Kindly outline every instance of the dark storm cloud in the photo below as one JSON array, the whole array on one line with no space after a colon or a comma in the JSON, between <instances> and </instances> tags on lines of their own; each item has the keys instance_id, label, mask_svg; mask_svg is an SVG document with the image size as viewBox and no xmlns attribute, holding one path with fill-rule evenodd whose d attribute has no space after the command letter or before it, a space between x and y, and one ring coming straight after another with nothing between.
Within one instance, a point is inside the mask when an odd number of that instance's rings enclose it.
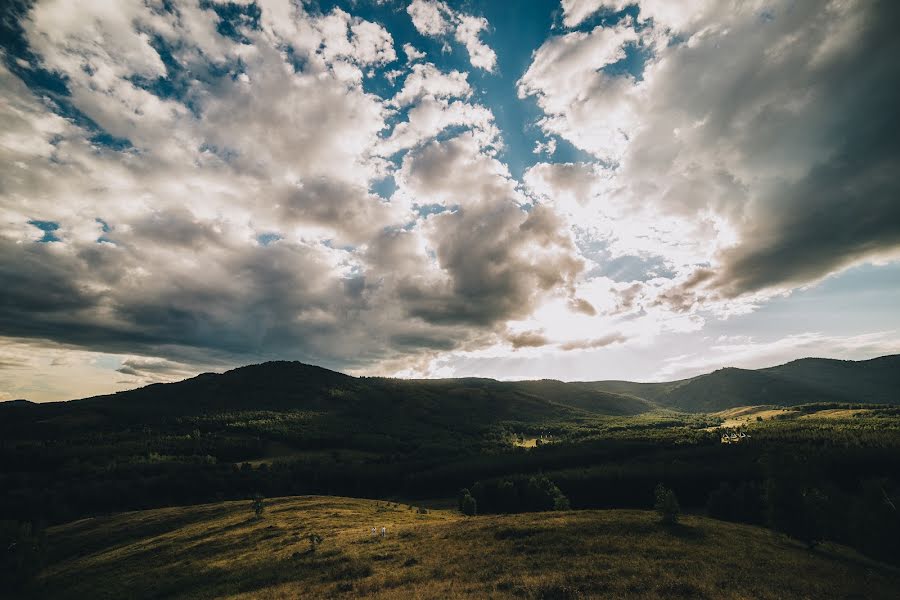
<instances>
[{"instance_id":1,"label":"dark storm cloud","mask_svg":"<svg viewBox=\"0 0 900 600\"><path fill-rule=\"evenodd\" d=\"M561 224L550 210L539 207L526 214L513 204L477 204L432 217L437 259L442 268L449 276L449 280L429 285L407 282L398 291L408 305L410 314L436 324L466 323L487 326L509 319L523 317L532 310L540 292L558 288L567 289L583 266L572 250L571 241L561 233ZM535 250L541 259L535 259Z\"/></svg>"},{"instance_id":2,"label":"dark storm cloud","mask_svg":"<svg viewBox=\"0 0 900 600\"><path fill-rule=\"evenodd\" d=\"M817 279L860 260L900 248L900 112L900 40L896 28L900 18L900 6L895 2L875 2L857 6L860 31L854 44L815 72L815 81L808 82L806 92L812 96L808 112L819 118L821 145L831 151L796 182L779 186L761 199L761 214L755 215L740 244L723 255L723 265L711 284L729 297L774 286L793 286ZM757 128L752 152L764 152L765 145L785 141L798 117L778 106L766 107L750 126Z\"/></svg>"}]
</instances>

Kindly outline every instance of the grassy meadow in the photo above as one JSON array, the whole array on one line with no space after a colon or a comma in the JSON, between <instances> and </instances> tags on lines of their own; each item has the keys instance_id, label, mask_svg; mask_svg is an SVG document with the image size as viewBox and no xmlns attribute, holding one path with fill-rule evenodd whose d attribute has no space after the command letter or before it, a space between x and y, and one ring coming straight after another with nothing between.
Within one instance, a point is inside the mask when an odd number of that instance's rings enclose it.
<instances>
[{"instance_id":1,"label":"grassy meadow","mask_svg":"<svg viewBox=\"0 0 900 600\"><path fill-rule=\"evenodd\" d=\"M337 497L309 496L267 500L262 519L255 518L248 502L232 502L134 512L81 520L48 530L49 563L30 589L35 598L309 598L332 597L410 598L789 598L896 598L900 589L900 571L864 558L847 548L825 543L813 551L798 542L766 529L687 515L675 527L662 526L654 512L629 510L581 511L466 517L451 509L422 511L405 504ZM311 551L310 534L323 540ZM380 538L380 527L388 529L386 537ZM379 528L379 535L372 537L371 527Z\"/></svg>"}]
</instances>

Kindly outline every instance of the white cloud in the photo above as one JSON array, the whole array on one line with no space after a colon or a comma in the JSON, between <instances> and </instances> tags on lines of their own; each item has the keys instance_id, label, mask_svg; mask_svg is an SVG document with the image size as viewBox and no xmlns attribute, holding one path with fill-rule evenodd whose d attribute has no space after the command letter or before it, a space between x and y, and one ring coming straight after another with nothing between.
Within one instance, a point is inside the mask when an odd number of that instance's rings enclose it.
<instances>
[{"instance_id":1,"label":"white cloud","mask_svg":"<svg viewBox=\"0 0 900 600\"><path fill-rule=\"evenodd\" d=\"M440 36L450 32L455 13L443 2L432 0L413 0L408 7L407 11L411 18L414 26L422 35L431 36Z\"/></svg>"},{"instance_id":2,"label":"white cloud","mask_svg":"<svg viewBox=\"0 0 900 600\"><path fill-rule=\"evenodd\" d=\"M811 357L823 357L856 360L900 353L900 343L897 338L897 331L879 331L855 335L830 335L820 332L796 334L768 341L744 340L721 340L710 344L703 354L679 355L666 360L654 377L658 379L680 379L694 376L727 366L749 369L758 369L782 364L798 358Z\"/></svg>"},{"instance_id":3,"label":"white cloud","mask_svg":"<svg viewBox=\"0 0 900 600\"><path fill-rule=\"evenodd\" d=\"M490 109L470 102L472 91L465 74L416 62L395 98L382 98L363 89L363 71L396 59L389 32L339 10L319 15L289 1L264 0L258 29L245 20L237 38L218 34L219 15L192 2L168 8L141 3L88 3L72 14L67 5L37 2L26 25L28 40L43 66L66 78L71 95L57 98L69 112L87 115L102 130L130 142L124 150L92 141L95 131L81 121L61 117L62 107L39 96L2 66L0 166L0 279L4 280L6 308L0 315L0 329L16 339L42 339L91 352L122 369L116 379L133 384L163 375L180 376L205 363L230 364L286 356L348 370L379 363L401 364L427 354L491 343L511 315L523 315L544 295L569 289L580 266L565 228L550 210L525 212L516 183L492 155L501 138ZM503 193L495 197L473 196L447 201L468 204L467 212L420 218L410 210L449 192L442 178L431 175L435 188L413 186L385 157L410 148L409 159L450 128L455 128L459 157L443 156L445 173L455 159L490 178L473 184ZM371 192L373 183L394 172L399 188L390 201ZM54 243L39 243L47 235L29 220L52 223ZM475 250L493 258L467 261L466 254ZM157 85L163 82L180 93L163 95ZM62 397L49 389L31 397ZM407 117L392 127L391 118L402 111ZM501 272L486 272L476 266L493 264ZM74 387L71 395L95 391Z\"/></svg>"},{"instance_id":4,"label":"white cloud","mask_svg":"<svg viewBox=\"0 0 900 600\"><path fill-rule=\"evenodd\" d=\"M407 63L412 63L418 60L424 59L427 55L425 53L418 50L411 44L405 43L403 46L403 50L407 58Z\"/></svg>"},{"instance_id":5,"label":"white cloud","mask_svg":"<svg viewBox=\"0 0 900 600\"><path fill-rule=\"evenodd\" d=\"M577 26L601 8L613 4L607 0L561 0L561 5L563 12L563 24L568 28L572 28Z\"/></svg>"},{"instance_id":6,"label":"white cloud","mask_svg":"<svg viewBox=\"0 0 900 600\"><path fill-rule=\"evenodd\" d=\"M467 98L471 95L472 90L467 80L467 74L454 70L447 73L441 72L431 63L413 65L412 70L404 81L403 87L393 98L392 103L399 107L406 106L420 100L425 97L445 99L454 98Z\"/></svg>"},{"instance_id":7,"label":"white cloud","mask_svg":"<svg viewBox=\"0 0 900 600\"><path fill-rule=\"evenodd\" d=\"M627 79L605 75L600 69L625 58L624 45L638 42L638 34L626 23L613 28L597 27L589 33L575 32L552 38L543 44L535 53L528 69L517 84L520 99L534 95L546 116L539 122L544 130L570 140L576 145L605 160L618 160L626 147L639 117L631 98L633 82Z\"/></svg>"},{"instance_id":8,"label":"white cloud","mask_svg":"<svg viewBox=\"0 0 900 600\"><path fill-rule=\"evenodd\" d=\"M483 69L489 72L493 71L496 65L497 58L495 52L479 38L481 32L487 29L488 23L485 18L466 15L460 15L455 35L456 40L463 44L469 54L470 60L473 67Z\"/></svg>"},{"instance_id":9,"label":"white cloud","mask_svg":"<svg viewBox=\"0 0 900 600\"><path fill-rule=\"evenodd\" d=\"M643 28L626 18L617 25L552 37L540 47L519 83L520 97L534 96L545 115L538 123L546 133L560 136L598 159L594 170L582 176L593 180L575 203L565 181L548 177L551 167L534 167L530 181L545 198L562 206L608 247L613 257L644 253L660 256L688 287L672 290L668 296L728 313L818 279L850 265L895 255L900 243L896 209L890 204L897 188L874 174L900 165L896 152L882 146L875 129L862 133L848 116L865 114L884 123L893 122L883 87L861 73L876 68L882 80L895 80L899 70L885 62L873 67L865 51L891 36L877 12L888 8L831 1L823 11L811 5L787 7L765 3L663 2L644 0L639 5ZM603 68L625 59L629 44L649 56L639 78ZM623 3L567 3L571 9L622 8ZM862 226L862 214L880 214L879 225ZM869 208L857 214L844 208L858 201Z\"/></svg>"},{"instance_id":10,"label":"white cloud","mask_svg":"<svg viewBox=\"0 0 900 600\"><path fill-rule=\"evenodd\" d=\"M493 49L483 42L480 38L481 33L489 28L487 19L452 10L446 3L439 0L412 0L407 10L417 31L424 36L442 38L452 33L457 42L461 43L467 50L472 66L492 73L495 69L497 57ZM407 52L411 62L415 55ZM445 41L445 51L450 50Z\"/></svg>"},{"instance_id":11,"label":"white cloud","mask_svg":"<svg viewBox=\"0 0 900 600\"><path fill-rule=\"evenodd\" d=\"M545 154L548 156L552 156L556 151L557 146L557 142L555 138L551 138L546 141L537 141L533 150L533 154L541 155Z\"/></svg>"}]
</instances>

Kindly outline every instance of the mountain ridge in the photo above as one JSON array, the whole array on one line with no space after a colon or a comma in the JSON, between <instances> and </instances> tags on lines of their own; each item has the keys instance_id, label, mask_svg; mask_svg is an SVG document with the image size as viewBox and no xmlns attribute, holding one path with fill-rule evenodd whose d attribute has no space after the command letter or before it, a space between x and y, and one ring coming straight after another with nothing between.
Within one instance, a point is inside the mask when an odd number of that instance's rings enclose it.
<instances>
[{"instance_id":1,"label":"mountain ridge","mask_svg":"<svg viewBox=\"0 0 900 600\"><path fill-rule=\"evenodd\" d=\"M635 382L623 380L573 381L542 379L508 381L477 377L430 379L404 379L384 377L359 377L297 361L271 361L241 366L219 373L203 373L177 382L153 384L119 392L54 403L2 402L3 407L30 408L62 404L114 411L141 408L176 412L218 409L288 409L327 410L343 404L362 411L373 397L387 402L394 396L407 406L420 392L431 402L466 396L469 402L456 402L466 408L476 398L491 399L505 405L503 412L513 417L517 408L549 412L569 411L617 415L637 414L660 408L686 412L714 412L740 406L768 404L787 406L817 402L892 404L900 403L900 355L887 355L859 361L809 357L759 369L723 368L686 379L663 382Z\"/></svg>"}]
</instances>

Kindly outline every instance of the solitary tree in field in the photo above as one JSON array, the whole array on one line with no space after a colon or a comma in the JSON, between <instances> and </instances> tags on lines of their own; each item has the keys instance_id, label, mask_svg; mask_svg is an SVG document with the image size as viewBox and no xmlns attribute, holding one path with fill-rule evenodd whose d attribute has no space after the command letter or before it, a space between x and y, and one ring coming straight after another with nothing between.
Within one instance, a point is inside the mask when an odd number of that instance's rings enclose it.
<instances>
[{"instance_id":1,"label":"solitary tree in field","mask_svg":"<svg viewBox=\"0 0 900 600\"><path fill-rule=\"evenodd\" d=\"M677 499L673 490L667 488L660 482L654 490L655 500L654 508L660 516L662 523L669 525L677 523L679 515L680 509Z\"/></svg>"},{"instance_id":2,"label":"solitary tree in field","mask_svg":"<svg viewBox=\"0 0 900 600\"><path fill-rule=\"evenodd\" d=\"M251 507L255 514L256 518L261 518L264 508L263 496L260 494L255 494L251 503Z\"/></svg>"}]
</instances>

